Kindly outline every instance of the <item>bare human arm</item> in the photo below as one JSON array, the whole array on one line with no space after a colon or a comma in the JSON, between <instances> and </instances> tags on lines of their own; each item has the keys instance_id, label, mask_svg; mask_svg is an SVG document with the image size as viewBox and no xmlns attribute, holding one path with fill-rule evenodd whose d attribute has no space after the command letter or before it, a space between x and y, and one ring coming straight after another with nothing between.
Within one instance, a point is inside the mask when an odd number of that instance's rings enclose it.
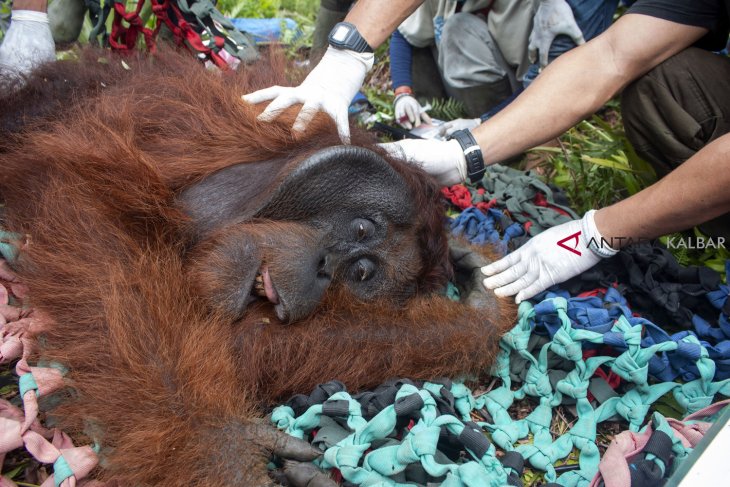
<instances>
[{"instance_id":1,"label":"bare human arm","mask_svg":"<svg viewBox=\"0 0 730 487\"><path fill-rule=\"evenodd\" d=\"M15 0L13 3L13 10L28 10L42 12L46 12L47 8L48 0Z\"/></svg>"},{"instance_id":2,"label":"bare human arm","mask_svg":"<svg viewBox=\"0 0 730 487\"><path fill-rule=\"evenodd\" d=\"M615 237L653 238L689 228L726 213L730 212L730 173L728 169L730 162L730 134L725 134L706 146L672 172L653 185L631 197L597 211L595 217L597 226L601 234L618 248L625 242Z\"/></svg>"},{"instance_id":3,"label":"bare human arm","mask_svg":"<svg viewBox=\"0 0 730 487\"><path fill-rule=\"evenodd\" d=\"M498 114L474 130L473 133L482 150L486 164L496 163L556 137L598 109L625 86L671 56L691 45L706 33L706 29L684 25L640 14L627 14L620 18L605 32L591 41L570 51L556 59L540 75L516 100Z\"/></svg>"},{"instance_id":4,"label":"bare human arm","mask_svg":"<svg viewBox=\"0 0 730 487\"><path fill-rule=\"evenodd\" d=\"M354 24L370 46L374 49L381 45L406 18L422 4L424 0L395 1L391 0L358 0L346 17L345 21Z\"/></svg>"}]
</instances>

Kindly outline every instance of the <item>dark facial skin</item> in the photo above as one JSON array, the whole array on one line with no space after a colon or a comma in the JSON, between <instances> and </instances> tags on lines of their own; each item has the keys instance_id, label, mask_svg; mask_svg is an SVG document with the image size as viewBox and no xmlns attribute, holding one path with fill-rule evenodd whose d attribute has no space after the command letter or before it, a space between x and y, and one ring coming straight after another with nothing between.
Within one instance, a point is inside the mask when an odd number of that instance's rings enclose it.
<instances>
[{"instance_id":1,"label":"dark facial skin","mask_svg":"<svg viewBox=\"0 0 730 487\"><path fill-rule=\"evenodd\" d=\"M408 186L385 160L368 150L349 147L336 147L319 152L286 168L284 179L277 173L264 173L254 164L230 167L212 175L184 192L180 198L185 209L193 218L200 240L191 253L192 269L197 281L208 287L200 290L215 306L239 319L253 300L256 277L270 289L258 293L273 303L277 317L283 324L307 318L320 302L325 291L332 287L345 287L353 297L363 301L382 299L406 300L415 293L417 275L422 265L415 231L408 224L413 210ZM237 194L250 196L236 199Z\"/></svg>"}]
</instances>

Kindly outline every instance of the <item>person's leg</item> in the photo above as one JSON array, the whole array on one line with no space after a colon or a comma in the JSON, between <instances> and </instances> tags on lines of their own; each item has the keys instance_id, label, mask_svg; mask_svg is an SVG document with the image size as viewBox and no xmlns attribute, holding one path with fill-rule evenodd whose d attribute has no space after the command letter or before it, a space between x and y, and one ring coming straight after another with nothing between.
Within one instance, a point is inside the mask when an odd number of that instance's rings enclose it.
<instances>
[{"instance_id":1,"label":"person's leg","mask_svg":"<svg viewBox=\"0 0 730 487\"><path fill-rule=\"evenodd\" d=\"M522 83L522 79L530 64L528 57L529 36L532 29L534 15L537 7L537 0L494 0L488 16L488 25L489 31L496 43L507 65L514 74L513 85L513 90L517 89L517 83Z\"/></svg>"},{"instance_id":2,"label":"person's leg","mask_svg":"<svg viewBox=\"0 0 730 487\"><path fill-rule=\"evenodd\" d=\"M664 62L630 85L623 91L621 101L623 120L627 135L639 155L650 163L660 177L674 169L711 141L730 132L730 91L727 84L730 79L730 59L696 48L689 48ZM730 236L730 214L700 227L712 234Z\"/></svg>"},{"instance_id":3,"label":"person's leg","mask_svg":"<svg viewBox=\"0 0 730 487\"><path fill-rule=\"evenodd\" d=\"M319 61L327 48L328 44L328 36L333 27L339 22L343 21L352 5L354 4L355 0L322 0L320 6L317 16L313 35L312 48L310 54L310 61L314 63Z\"/></svg>"},{"instance_id":4,"label":"person's leg","mask_svg":"<svg viewBox=\"0 0 730 487\"><path fill-rule=\"evenodd\" d=\"M418 48L414 47L412 50L412 65L411 69L412 75L414 93L422 102L431 100L435 98L446 98L447 96L436 59L437 55L431 47Z\"/></svg>"},{"instance_id":5,"label":"person's leg","mask_svg":"<svg viewBox=\"0 0 730 487\"><path fill-rule=\"evenodd\" d=\"M78 38L82 28L86 11L86 5L84 0L56 0L49 5L48 14L51 31L55 42L61 44L75 42Z\"/></svg>"},{"instance_id":6,"label":"person's leg","mask_svg":"<svg viewBox=\"0 0 730 487\"><path fill-rule=\"evenodd\" d=\"M487 27L487 23L475 15L467 13L458 13L448 18L443 28L440 42L438 46L438 63L449 95L463 102L469 117L478 117L511 95L512 91L507 68L499 50Z\"/></svg>"}]
</instances>

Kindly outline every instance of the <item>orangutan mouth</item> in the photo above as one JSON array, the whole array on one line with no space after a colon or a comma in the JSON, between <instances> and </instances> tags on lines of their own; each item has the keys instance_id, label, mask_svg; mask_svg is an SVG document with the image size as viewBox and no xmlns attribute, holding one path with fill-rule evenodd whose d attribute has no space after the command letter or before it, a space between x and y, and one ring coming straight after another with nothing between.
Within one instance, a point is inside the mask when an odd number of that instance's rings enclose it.
<instances>
[{"instance_id":1,"label":"orangutan mouth","mask_svg":"<svg viewBox=\"0 0 730 487\"><path fill-rule=\"evenodd\" d=\"M255 278L251 294L268 299L271 303L278 304L279 302L279 297L268 271L268 267L263 266Z\"/></svg>"}]
</instances>

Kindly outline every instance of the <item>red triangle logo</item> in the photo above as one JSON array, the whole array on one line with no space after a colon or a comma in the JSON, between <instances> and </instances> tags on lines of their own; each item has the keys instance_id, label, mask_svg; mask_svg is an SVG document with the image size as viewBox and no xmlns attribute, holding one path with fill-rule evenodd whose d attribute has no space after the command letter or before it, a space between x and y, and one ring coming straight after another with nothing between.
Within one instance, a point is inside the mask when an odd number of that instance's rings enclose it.
<instances>
[{"instance_id":1,"label":"red triangle logo","mask_svg":"<svg viewBox=\"0 0 730 487\"><path fill-rule=\"evenodd\" d=\"M581 230L571 235L558 241L557 244L560 247L576 254L581 257L582 253L577 250L579 240L578 239L581 233ZM566 245L566 242L574 240L572 239L576 240L573 246Z\"/></svg>"}]
</instances>

